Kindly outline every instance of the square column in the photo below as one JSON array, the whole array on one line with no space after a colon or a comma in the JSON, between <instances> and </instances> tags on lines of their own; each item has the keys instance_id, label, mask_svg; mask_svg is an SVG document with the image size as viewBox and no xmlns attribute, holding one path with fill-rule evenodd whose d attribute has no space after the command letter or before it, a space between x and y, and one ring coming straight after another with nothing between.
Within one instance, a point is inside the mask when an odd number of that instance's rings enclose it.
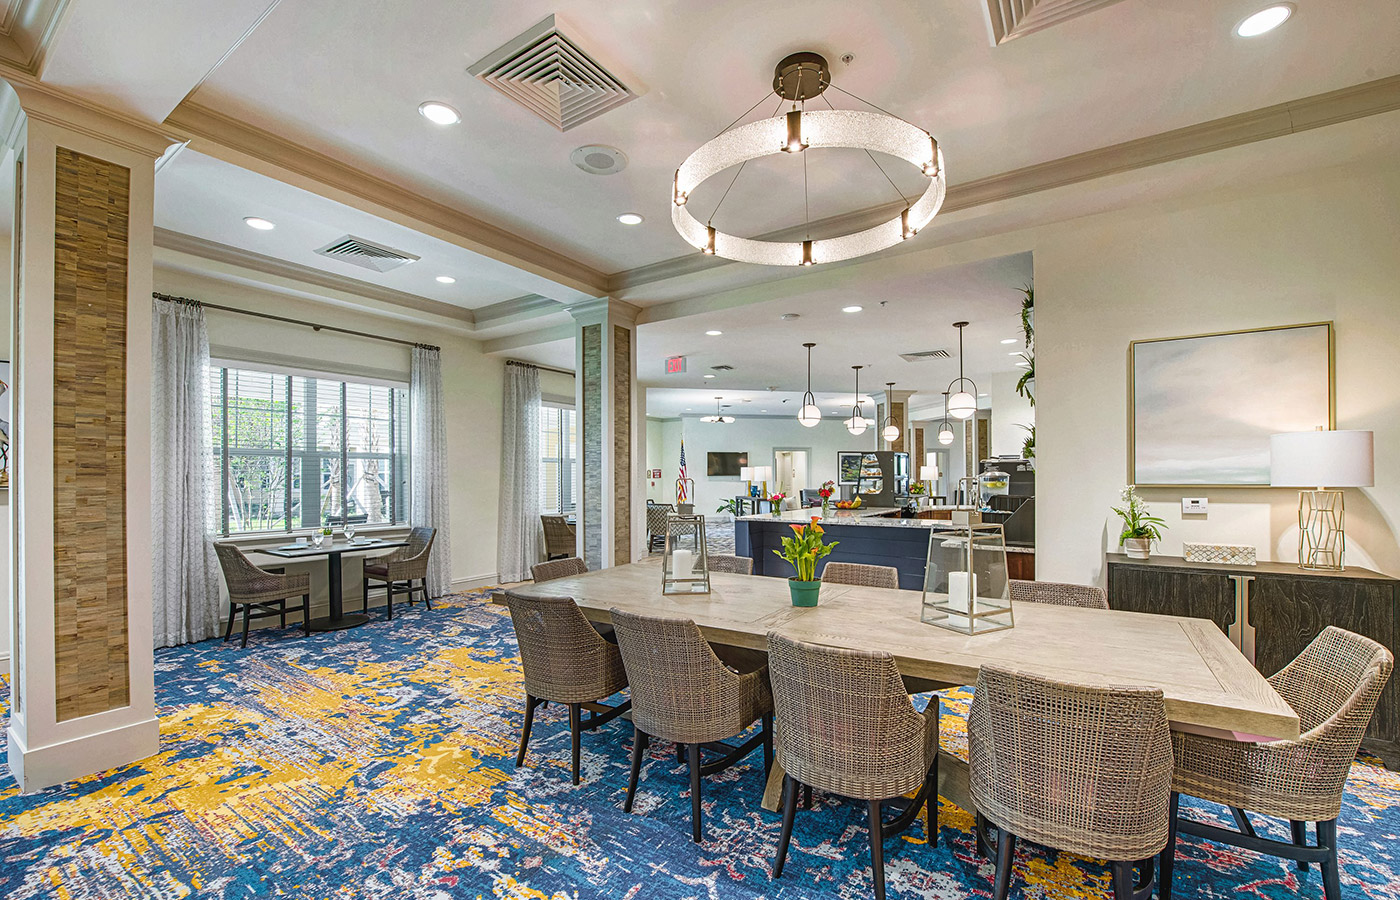
<instances>
[{"instance_id":1,"label":"square column","mask_svg":"<svg viewBox=\"0 0 1400 900\"><path fill-rule=\"evenodd\" d=\"M13 611L8 765L23 790L30 791L154 755L160 743L154 702L151 588L151 316L154 162L172 142L163 136L35 86L15 86L24 117L17 132L14 332L11 352L13 385L11 546Z\"/></svg>"},{"instance_id":2,"label":"square column","mask_svg":"<svg viewBox=\"0 0 1400 900\"><path fill-rule=\"evenodd\" d=\"M646 495L635 460L644 460L644 417L638 414L638 392L636 386L636 307L618 300L603 298L570 307L576 323L576 401L580 422L581 501L578 513L578 553L590 570L628 564L643 555L640 550L645 540L645 513L640 501Z\"/></svg>"}]
</instances>

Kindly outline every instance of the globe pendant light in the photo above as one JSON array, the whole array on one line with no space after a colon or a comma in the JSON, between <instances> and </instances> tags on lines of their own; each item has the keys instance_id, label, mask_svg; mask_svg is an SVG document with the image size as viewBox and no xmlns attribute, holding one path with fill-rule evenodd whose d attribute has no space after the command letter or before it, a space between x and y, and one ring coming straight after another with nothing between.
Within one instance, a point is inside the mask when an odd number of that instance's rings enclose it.
<instances>
[{"instance_id":1,"label":"globe pendant light","mask_svg":"<svg viewBox=\"0 0 1400 900\"><path fill-rule=\"evenodd\" d=\"M820 423L821 417L821 412L815 401L815 397L811 389L811 378L810 373L811 351L815 344L810 342L802 344L807 350L807 390L803 395L798 416L799 423L806 427L813 427Z\"/></svg>"},{"instance_id":2,"label":"globe pendant light","mask_svg":"<svg viewBox=\"0 0 1400 900\"><path fill-rule=\"evenodd\" d=\"M845 424L850 434L856 436L863 434L867 427L860 401L859 386L859 371L864 366L857 365L852 367L855 371L855 402L852 408L852 416Z\"/></svg>"},{"instance_id":3,"label":"globe pendant light","mask_svg":"<svg viewBox=\"0 0 1400 900\"><path fill-rule=\"evenodd\" d=\"M735 421L733 416L724 415L720 405L721 397L715 396L717 411L715 415L701 417L700 421L707 423L730 424Z\"/></svg>"},{"instance_id":4,"label":"globe pendant light","mask_svg":"<svg viewBox=\"0 0 1400 900\"><path fill-rule=\"evenodd\" d=\"M882 437L885 442L892 443L898 440L900 435L900 430L894 419L892 412L892 390L895 383L891 382L887 383L886 402L886 409L888 414L882 432Z\"/></svg>"},{"instance_id":5,"label":"globe pendant light","mask_svg":"<svg viewBox=\"0 0 1400 900\"><path fill-rule=\"evenodd\" d=\"M948 419L948 413L947 408L948 404L949 392L944 391L943 394L945 401L945 413L936 437L941 445L950 445L955 439L954 431Z\"/></svg>"},{"instance_id":6,"label":"globe pendant light","mask_svg":"<svg viewBox=\"0 0 1400 900\"><path fill-rule=\"evenodd\" d=\"M963 330L969 323L965 321L953 324L959 331L959 377L950 383L947 404L947 413L962 421L970 418L977 412L976 383L964 376ZM971 391L967 390L970 385Z\"/></svg>"}]
</instances>

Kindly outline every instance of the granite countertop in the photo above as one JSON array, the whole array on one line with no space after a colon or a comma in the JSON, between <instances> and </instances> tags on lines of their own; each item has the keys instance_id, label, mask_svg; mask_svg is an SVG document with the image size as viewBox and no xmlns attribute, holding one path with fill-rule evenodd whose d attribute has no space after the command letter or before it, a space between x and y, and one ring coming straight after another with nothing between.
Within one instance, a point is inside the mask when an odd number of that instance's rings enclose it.
<instances>
[{"instance_id":1,"label":"granite countertop","mask_svg":"<svg viewBox=\"0 0 1400 900\"><path fill-rule=\"evenodd\" d=\"M763 513L736 517L736 521L783 524L807 524L816 515L822 527L833 526L858 526L914 529L953 530L962 527L948 520L941 520L914 518L883 518L887 514L900 512L898 508L864 507L853 509L832 509L830 515L822 517L818 507L784 511L780 516ZM1007 545L1007 552L1034 552L1034 547L1020 547Z\"/></svg>"}]
</instances>

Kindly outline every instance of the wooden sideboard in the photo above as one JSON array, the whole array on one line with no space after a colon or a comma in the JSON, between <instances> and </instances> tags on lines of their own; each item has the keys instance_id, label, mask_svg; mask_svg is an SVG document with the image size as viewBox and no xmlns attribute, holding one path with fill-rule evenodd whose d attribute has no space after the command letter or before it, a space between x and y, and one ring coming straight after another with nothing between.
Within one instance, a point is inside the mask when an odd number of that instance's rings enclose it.
<instances>
[{"instance_id":1,"label":"wooden sideboard","mask_svg":"<svg viewBox=\"0 0 1400 900\"><path fill-rule=\"evenodd\" d=\"M1213 620L1264 675L1271 675L1285 666L1326 626L1333 625L1373 638L1395 652L1400 642L1400 580L1354 566L1338 572L1311 571L1286 563L1262 562L1252 567L1189 562L1179 557L1155 556L1147 560L1130 559L1123 554L1107 554L1109 605L1121 610L1208 618ZM1383 693L1363 747L1384 759L1392 769L1400 765L1400 677L1392 677Z\"/></svg>"}]
</instances>

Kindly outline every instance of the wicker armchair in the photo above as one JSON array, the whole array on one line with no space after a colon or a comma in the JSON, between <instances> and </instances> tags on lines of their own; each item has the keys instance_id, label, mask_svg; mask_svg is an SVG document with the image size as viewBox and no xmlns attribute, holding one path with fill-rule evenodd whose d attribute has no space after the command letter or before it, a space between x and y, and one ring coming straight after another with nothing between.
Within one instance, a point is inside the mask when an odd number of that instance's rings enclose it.
<instances>
[{"instance_id":1,"label":"wicker armchair","mask_svg":"<svg viewBox=\"0 0 1400 900\"><path fill-rule=\"evenodd\" d=\"M281 627L286 628L287 612L302 612L303 632L309 636L311 629L310 602L310 575L305 573L289 575L269 572L258 567L234 544L216 542L214 546L229 592L229 615L224 637L225 643L230 638L238 612L241 607L243 623L241 647L247 647L250 620L278 616ZM286 600L300 597L301 605L287 609Z\"/></svg>"},{"instance_id":2,"label":"wicker armchair","mask_svg":"<svg viewBox=\"0 0 1400 900\"><path fill-rule=\"evenodd\" d=\"M692 620L639 616L614 608L610 615L628 677L633 705L634 743L625 810L631 812L642 762L651 737L683 745L687 751L692 809L692 839L698 844L702 839L701 777L727 769L762 744L766 771L772 760L772 697L765 668L740 674L724 666ZM721 745L729 753L702 765L700 748L740 735L760 718L762 722L760 732L739 746Z\"/></svg>"},{"instance_id":3,"label":"wicker armchair","mask_svg":"<svg viewBox=\"0 0 1400 900\"><path fill-rule=\"evenodd\" d=\"M576 529L561 515L541 515L541 519L545 541L546 560L576 556Z\"/></svg>"},{"instance_id":4,"label":"wicker armchair","mask_svg":"<svg viewBox=\"0 0 1400 900\"><path fill-rule=\"evenodd\" d=\"M648 537L648 551L650 552L664 547L668 517L674 513L668 503L648 506L646 510L646 517Z\"/></svg>"},{"instance_id":5,"label":"wicker armchair","mask_svg":"<svg viewBox=\"0 0 1400 900\"><path fill-rule=\"evenodd\" d=\"M1065 606L1100 609L1110 609L1107 594L1103 588L1096 586L1052 582L1019 580L1011 579L1009 583L1010 597L1013 603L1022 603L1029 602Z\"/></svg>"},{"instance_id":6,"label":"wicker armchair","mask_svg":"<svg viewBox=\"0 0 1400 900\"><path fill-rule=\"evenodd\" d=\"M364 562L362 580L364 607L367 611L371 581L381 582L386 592L387 608L387 619L392 619L394 596L398 594L406 596L411 606L415 602L414 595L419 592L428 609L432 608L426 585L427 569L435 534L435 528L420 526L411 529L406 546L398 548L389 555L368 560Z\"/></svg>"},{"instance_id":7,"label":"wicker armchair","mask_svg":"<svg viewBox=\"0 0 1400 900\"><path fill-rule=\"evenodd\" d=\"M571 740L572 781L576 786L580 780L581 733L603 725L632 707L629 700L613 707L598 703L627 687L627 678L617 647L601 638L571 598L527 598L507 590L504 596L516 634L525 684L526 704L516 766L524 765L536 708L550 701L568 705ZM582 717L586 706L590 717Z\"/></svg>"},{"instance_id":8,"label":"wicker armchair","mask_svg":"<svg viewBox=\"0 0 1400 900\"><path fill-rule=\"evenodd\" d=\"M925 714L913 709L892 656L888 653L840 649L792 640L772 632L767 635L778 739L777 759L784 770L782 827L773 875L780 878L791 838L798 785L867 801L873 876L876 900L884 899L883 840L916 821L921 808L927 808L929 843L937 844L937 793L939 738L939 709L935 702ZM882 801L896 799L917 788L919 794L890 823L883 820Z\"/></svg>"},{"instance_id":9,"label":"wicker armchair","mask_svg":"<svg viewBox=\"0 0 1400 900\"><path fill-rule=\"evenodd\" d=\"M1173 757L1163 695L1160 690L1070 684L985 665L979 675L968 719L970 792L978 814L978 846L986 846L988 821L997 827L995 881L992 900L1005 900L1009 889L1014 848L1017 838L1110 862L1114 900L1149 898L1153 888L1152 861L1167 843ZM1133 868L1143 864L1143 886L1134 891Z\"/></svg>"},{"instance_id":10,"label":"wicker armchair","mask_svg":"<svg viewBox=\"0 0 1400 900\"><path fill-rule=\"evenodd\" d=\"M830 583L891 589L898 589L898 571L895 567L836 562L827 562L821 576L822 583Z\"/></svg>"},{"instance_id":11,"label":"wicker armchair","mask_svg":"<svg viewBox=\"0 0 1400 900\"><path fill-rule=\"evenodd\" d=\"M1300 739L1259 743L1230 741L1183 733L1173 734L1176 769L1171 795L1171 839L1162 854L1162 900L1169 900L1176 833L1182 833L1296 861L1300 870L1315 862L1321 864L1325 900L1341 900L1337 847L1337 825L1345 782L1365 731L1393 667L1393 656L1384 646L1368 638L1329 625L1290 663L1268 681L1299 715L1302 732ZM1176 816L1180 792L1231 807L1238 832ZM1245 811L1291 820L1292 844L1258 837ZM1316 845L1306 843L1306 822L1316 822Z\"/></svg>"},{"instance_id":12,"label":"wicker armchair","mask_svg":"<svg viewBox=\"0 0 1400 900\"><path fill-rule=\"evenodd\" d=\"M718 554L707 555L708 566L711 572L718 572L745 575L752 575L754 562L751 558L732 555Z\"/></svg>"},{"instance_id":13,"label":"wicker armchair","mask_svg":"<svg viewBox=\"0 0 1400 900\"><path fill-rule=\"evenodd\" d=\"M587 573L586 565L581 558L575 557L566 558L535 564L531 566L532 579L535 584L563 578L579 576Z\"/></svg>"}]
</instances>

